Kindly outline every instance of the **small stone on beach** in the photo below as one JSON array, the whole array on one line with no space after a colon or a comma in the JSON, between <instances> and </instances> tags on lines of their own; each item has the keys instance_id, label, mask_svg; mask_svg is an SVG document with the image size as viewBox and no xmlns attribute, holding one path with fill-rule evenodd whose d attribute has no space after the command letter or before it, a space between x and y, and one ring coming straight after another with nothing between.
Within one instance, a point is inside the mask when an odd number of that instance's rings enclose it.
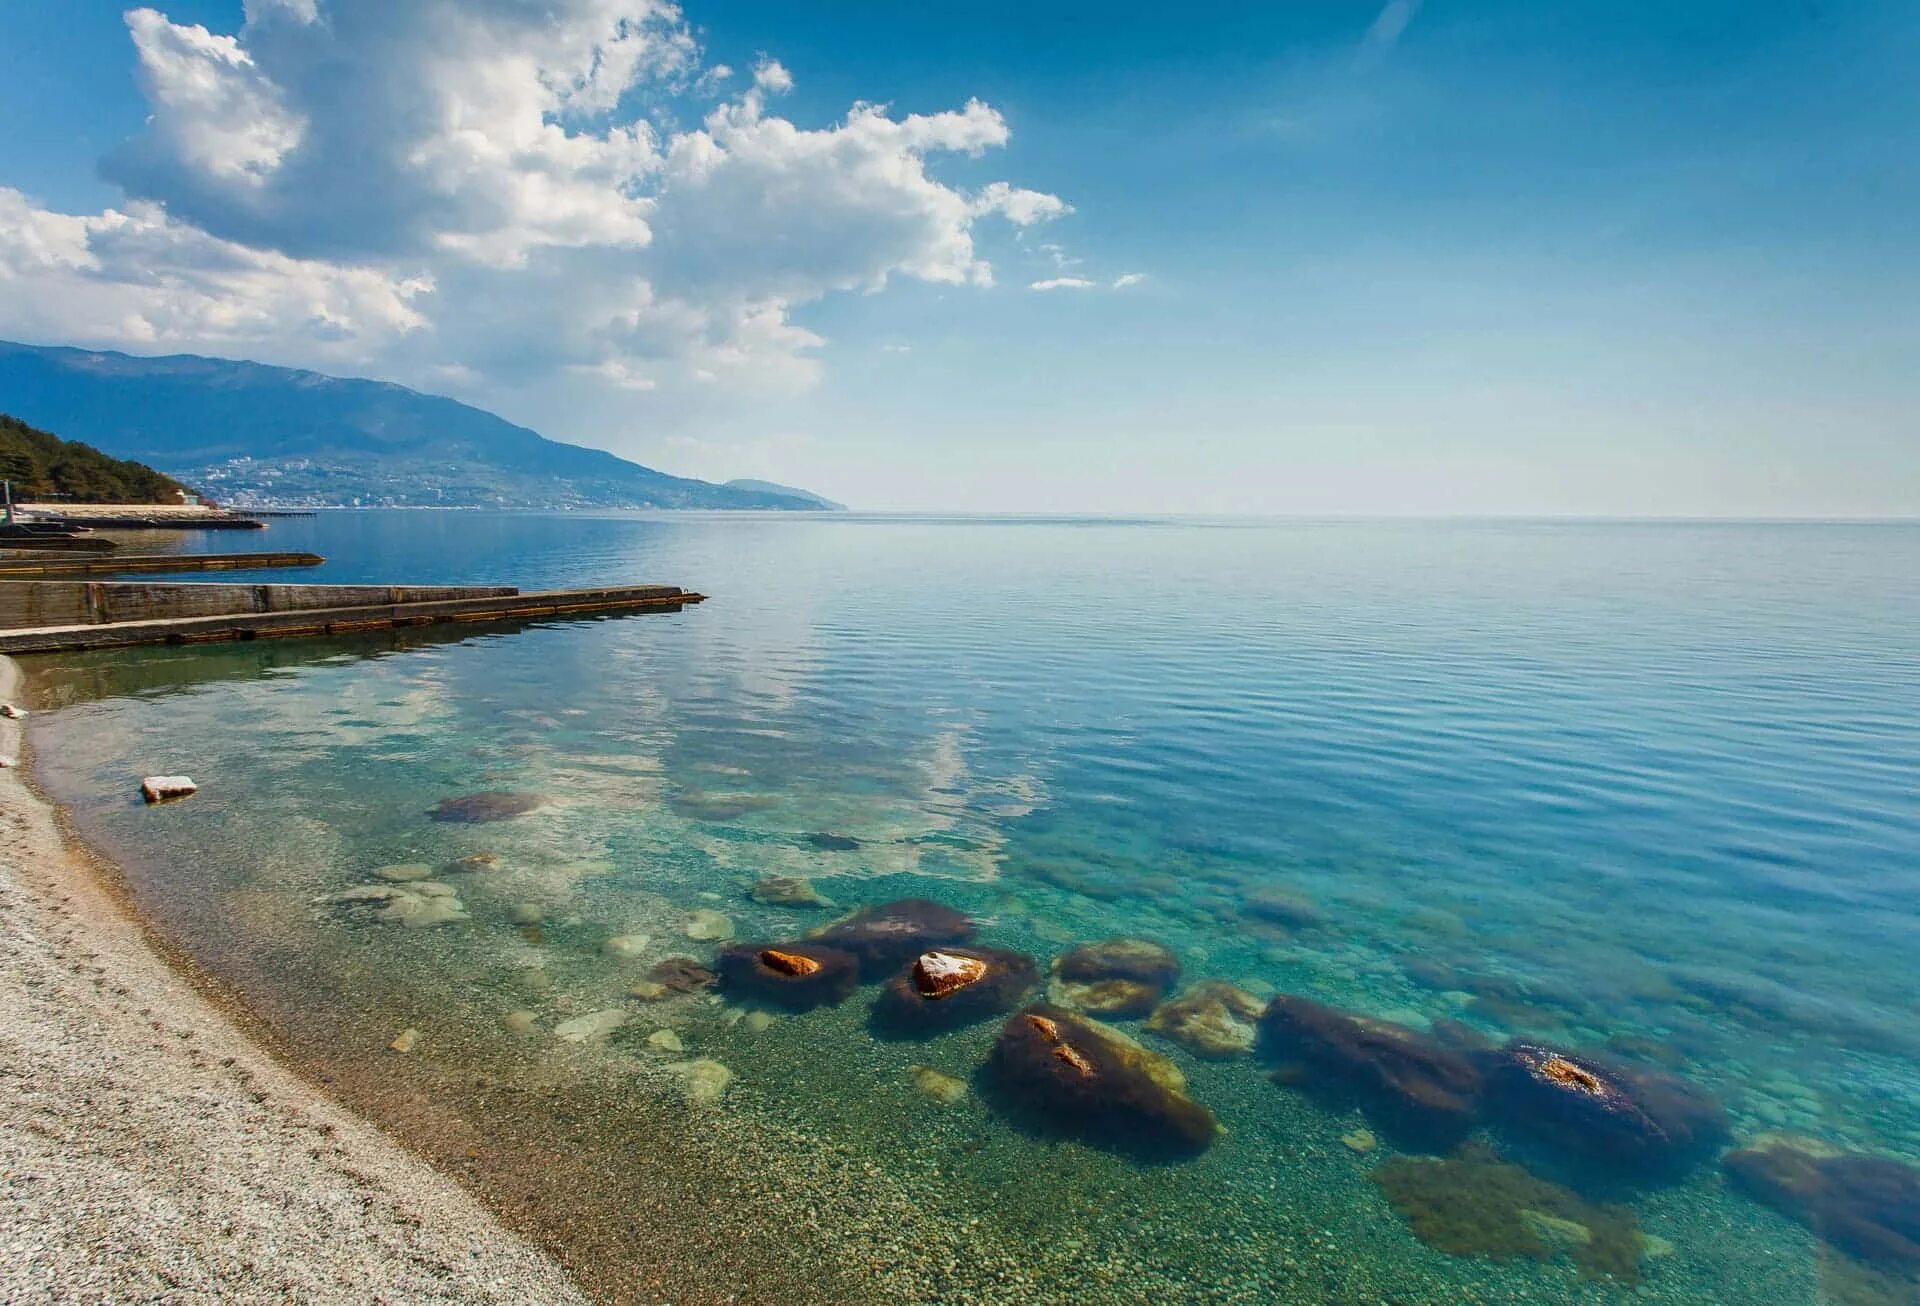
<instances>
[{"instance_id":1,"label":"small stone on beach","mask_svg":"<svg viewBox=\"0 0 1920 1306\"><path fill-rule=\"evenodd\" d=\"M398 1053L409 1053L414 1049L420 1037L419 1030L410 1027L400 1032L389 1044L391 1050Z\"/></svg>"}]
</instances>

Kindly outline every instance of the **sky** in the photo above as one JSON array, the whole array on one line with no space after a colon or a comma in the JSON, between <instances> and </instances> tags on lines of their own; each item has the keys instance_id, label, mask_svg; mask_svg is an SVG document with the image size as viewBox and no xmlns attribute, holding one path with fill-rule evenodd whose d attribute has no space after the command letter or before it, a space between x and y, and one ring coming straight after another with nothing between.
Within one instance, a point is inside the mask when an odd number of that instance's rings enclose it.
<instances>
[{"instance_id":1,"label":"sky","mask_svg":"<svg viewBox=\"0 0 1920 1306\"><path fill-rule=\"evenodd\" d=\"M548 434L691 476L782 480L866 508L973 511L1323 514L1920 515L1920 7L1907 0L1437 0L917 5L781 0L157 0L151 9L85 0L0 1L0 338L143 353L199 352L390 380L475 403Z\"/></svg>"}]
</instances>

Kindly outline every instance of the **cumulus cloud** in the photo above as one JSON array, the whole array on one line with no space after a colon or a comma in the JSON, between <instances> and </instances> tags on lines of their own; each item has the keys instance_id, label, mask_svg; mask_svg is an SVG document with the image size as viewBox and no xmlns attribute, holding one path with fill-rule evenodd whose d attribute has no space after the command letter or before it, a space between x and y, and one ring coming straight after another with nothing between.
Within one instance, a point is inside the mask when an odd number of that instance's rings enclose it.
<instances>
[{"instance_id":1,"label":"cumulus cloud","mask_svg":"<svg viewBox=\"0 0 1920 1306\"><path fill-rule=\"evenodd\" d=\"M684 129L657 126L634 107L723 93L731 70L706 66L685 17L664 0L247 0L241 30L222 34L140 7L125 15L150 116L146 129L102 165L127 202L95 215L57 214L0 191L0 332L101 345L173 346L320 362L355 359L399 378L589 385L626 395L726 378L780 386L809 384L824 340L791 320L795 308L836 292L881 290L898 277L951 285L989 286L994 272L974 239L982 221L1026 229L1072 211L1059 197L1002 181L962 188L935 174L940 155L979 156L1008 142L1005 118L977 99L943 112L897 115L878 105L857 103L838 121L807 127L768 109L795 81L778 59L762 55L748 84Z\"/></svg>"},{"instance_id":2,"label":"cumulus cloud","mask_svg":"<svg viewBox=\"0 0 1920 1306\"><path fill-rule=\"evenodd\" d=\"M94 215L68 215L37 208L19 191L0 187L0 324L12 335L41 339L189 347L214 351L267 344L266 354L291 362L306 358L357 357L367 345L388 346L428 326L423 308L433 292L430 278L396 276L383 270L302 260L225 241L170 218L156 204L140 203Z\"/></svg>"},{"instance_id":3,"label":"cumulus cloud","mask_svg":"<svg viewBox=\"0 0 1920 1306\"><path fill-rule=\"evenodd\" d=\"M1029 284L1029 289L1037 291L1050 291L1068 289L1075 290L1092 288L1097 284L1093 281L1082 277L1063 276L1035 281Z\"/></svg>"}]
</instances>

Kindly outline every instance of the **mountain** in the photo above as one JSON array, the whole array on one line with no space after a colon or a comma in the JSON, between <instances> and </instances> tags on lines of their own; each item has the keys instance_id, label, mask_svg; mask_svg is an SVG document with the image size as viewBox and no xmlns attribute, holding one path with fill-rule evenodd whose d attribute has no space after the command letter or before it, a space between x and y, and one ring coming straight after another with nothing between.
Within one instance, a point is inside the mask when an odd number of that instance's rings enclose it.
<instances>
[{"instance_id":1,"label":"mountain","mask_svg":"<svg viewBox=\"0 0 1920 1306\"><path fill-rule=\"evenodd\" d=\"M803 492L742 488L669 475L597 450L556 442L475 407L395 385L246 362L185 355L154 357L0 342L0 409L122 457L137 458L233 506L369 504L414 506L635 507L816 510L825 502Z\"/></svg>"},{"instance_id":2,"label":"mountain","mask_svg":"<svg viewBox=\"0 0 1920 1306\"><path fill-rule=\"evenodd\" d=\"M728 488L751 492L775 494L804 500L811 507L822 510L837 511L847 511L846 505L806 490L767 481L748 478L738 478L723 483Z\"/></svg>"},{"instance_id":3,"label":"mountain","mask_svg":"<svg viewBox=\"0 0 1920 1306\"><path fill-rule=\"evenodd\" d=\"M141 463L112 458L83 443L64 439L0 412L0 476L12 482L13 501L30 502L52 498L87 503L179 503L187 487Z\"/></svg>"}]
</instances>

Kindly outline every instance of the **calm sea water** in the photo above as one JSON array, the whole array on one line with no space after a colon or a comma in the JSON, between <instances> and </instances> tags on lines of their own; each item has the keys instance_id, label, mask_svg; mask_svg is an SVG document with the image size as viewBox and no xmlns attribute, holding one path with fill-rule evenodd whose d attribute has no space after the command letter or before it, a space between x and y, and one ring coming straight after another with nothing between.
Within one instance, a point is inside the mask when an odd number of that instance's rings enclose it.
<instances>
[{"instance_id":1,"label":"calm sea water","mask_svg":"<svg viewBox=\"0 0 1920 1306\"><path fill-rule=\"evenodd\" d=\"M1507 1302L1914 1301L1899 1260L1860 1261L1729 1185L1711 1160L1675 1183L1603 1190L1564 1166L1543 1175L1631 1209L1648 1240L1637 1283L1583 1275L1575 1259L1450 1254L1421 1240L1371 1176L1397 1153L1362 1111L1270 1079L1258 1058L1205 1059L1128 1021L1121 1026L1175 1063L1226 1131L1197 1159L1151 1160L1010 1116L981 1076L999 1019L922 1041L874 1036L867 988L841 1006L779 1015L703 992L648 1002L629 991L664 957L712 958L715 931L754 941L793 938L858 905L926 896L974 915L981 941L1048 961L1081 942L1133 935L1171 948L1187 981L1226 980L1258 998L1297 993L1370 1017L1642 1058L1720 1098L1737 1146L1779 1130L1910 1163L1920 1156L1920 529L1911 525L1255 522L344 513L276 522L262 543L328 555L315 580L578 584L665 580L712 596L684 612L523 628L95 655L36 663L35 772L89 840L123 864L141 909L261 1016L294 1058L486 1194L606 1296L633 1300ZM461 919L413 930L328 900L393 864L422 864L457 896ZM442 799L503 789L552 799L532 815L477 826L428 819ZM749 891L765 875L807 876L835 908L762 904ZM190 801L147 810L133 790L151 772L189 772L204 788ZM960 1101L932 1098L930 1069L960 1080ZM498 859L479 871L437 869L481 851Z\"/></svg>"}]
</instances>

